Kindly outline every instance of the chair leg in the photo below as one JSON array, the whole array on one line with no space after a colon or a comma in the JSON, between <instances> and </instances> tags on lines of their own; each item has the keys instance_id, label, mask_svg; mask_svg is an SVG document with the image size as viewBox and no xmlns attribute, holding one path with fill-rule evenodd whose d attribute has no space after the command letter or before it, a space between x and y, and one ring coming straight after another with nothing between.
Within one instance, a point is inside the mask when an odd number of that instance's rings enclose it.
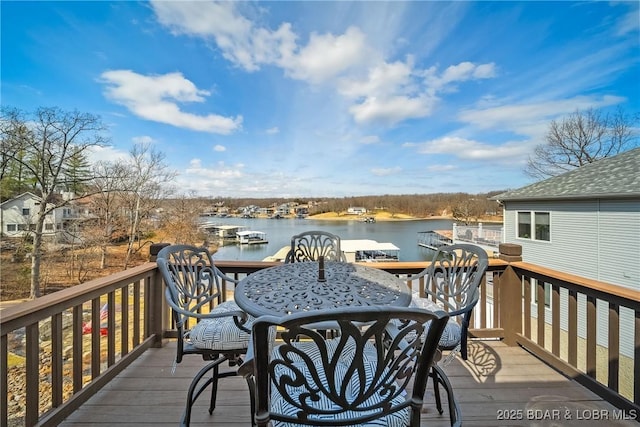
<instances>
[{"instance_id":1,"label":"chair leg","mask_svg":"<svg viewBox=\"0 0 640 427\"><path fill-rule=\"evenodd\" d=\"M217 396L218 383L219 373L219 365L216 365L213 370L212 377L212 388L210 402L209 413L210 415L214 412Z\"/></svg>"},{"instance_id":2,"label":"chair leg","mask_svg":"<svg viewBox=\"0 0 640 427\"><path fill-rule=\"evenodd\" d=\"M203 391L211 384L217 385L218 373L218 369L219 365L227 360L226 355L213 361L202 368L194 377L187 393L187 402L181 425L188 427L190 423L190 418L192 406ZM201 379L211 370L213 370L212 377L208 379L200 386L199 385ZM212 391L212 405L215 405L215 392ZM210 413L213 411L210 408Z\"/></svg>"},{"instance_id":3,"label":"chair leg","mask_svg":"<svg viewBox=\"0 0 640 427\"><path fill-rule=\"evenodd\" d=\"M439 391L439 377L437 372L435 369L436 365L434 364L432 367L431 374L434 390L434 395L436 403L436 407L440 415L442 415L443 411L441 399Z\"/></svg>"},{"instance_id":4,"label":"chair leg","mask_svg":"<svg viewBox=\"0 0 640 427\"><path fill-rule=\"evenodd\" d=\"M252 427L256 425L255 416L256 405L255 400L255 383L252 376L251 378L250 376L246 379L248 387L250 396L251 423Z\"/></svg>"},{"instance_id":5,"label":"chair leg","mask_svg":"<svg viewBox=\"0 0 640 427\"><path fill-rule=\"evenodd\" d=\"M437 377L437 381L434 377L434 384L440 382L443 386L447 394L448 403L450 420L451 426L457 426L461 425L461 414L456 401L451 384L448 378L442 369L436 365L432 365L433 372ZM442 410L440 405L440 414L442 414ZM435 399L439 401L439 397Z\"/></svg>"}]
</instances>

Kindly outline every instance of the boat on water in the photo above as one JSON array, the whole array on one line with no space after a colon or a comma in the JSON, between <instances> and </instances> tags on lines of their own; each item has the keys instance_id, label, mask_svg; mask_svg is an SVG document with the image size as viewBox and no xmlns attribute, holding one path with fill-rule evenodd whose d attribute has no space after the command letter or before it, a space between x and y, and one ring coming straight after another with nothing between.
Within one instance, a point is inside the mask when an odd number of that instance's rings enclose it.
<instances>
[{"instance_id":1,"label":"boat on water","mask_svg":"<svg viewBox=\"0 0 640 427\"><path fill-rule=\"evenodd\" d=\"M376 221L375 217L369 216L367 217L361 217L359 220L359 222L370 223L375 223Z\"/></svg>"},{"instance_id":2,"label":"boat on water","mask_svg":"<svg viewBox=\"0 0 640 427\"><path fill-rule=\"evenodd\" d=\"M246 244L250 245L257 244L264 244L268 243L267 237L265 232L252 230L244 230L236 232L236 239L239 244Z\"/></svg>"}]
</instances>

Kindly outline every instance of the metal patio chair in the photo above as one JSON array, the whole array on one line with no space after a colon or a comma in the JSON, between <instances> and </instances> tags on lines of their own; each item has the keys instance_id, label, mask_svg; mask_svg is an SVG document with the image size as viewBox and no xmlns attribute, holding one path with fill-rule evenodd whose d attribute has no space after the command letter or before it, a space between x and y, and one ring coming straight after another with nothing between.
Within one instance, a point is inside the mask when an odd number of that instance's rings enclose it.
<instances>
[{"instance_id":1,"label":"metal patio chair","mask_svg":"<svg viewBox=\"0 0 640 427\"><path fill-rule=\"evenodd\" d=\"M445 311L450 317L438 345L439 349L452 351L448 358L454 357L458 349L463 360L467 360L467 350L468 328L472 312L479 299L479 287L486 273L488 266L488 257L486 251L478 246L469 244L454 244L439 248L429 266L417 275L411 276L408 280L414 281L418 280L420 286L418 295L414 292L411 306L429 309L436 307ZM439 390L440 383L445 388L449 401L453 400L453 391L447 378L441 366L434 364L431 371L437 408L441 415L443 411ZM452 426L459 415L453 412L451 403L449 407Z\"/></svg>"},{"instance_id":2,"label":"metal patio chair","mask_svg":"<svg viewBox=\"0 0 640 427\"><path fill-rule=\"evenodd\" d=\"M240 369L243 375L255 378L256 407L255 420L258 426L284 427L305 425L320 426L382 425L393 427L419 426L423 399L431 365L438 350L438 343L448 317L443 311L431 312L416 308L378 307L368 306L299 313L282 317L262 316L253 323L252 342L246 362ZM331 324L339 333L337 337L329 339L316 330L318 324ZM272 341L270 330L277 328L281 334L281 341Z\"/></svg>"},{"instance_id":3,"label":"metal patio chair","mask_svg":"<svg viewBox=\"0 0 640 427\"><path fill-rule=\"evenodd\" d=\"M172 310L172 315L178 335L176 356L173 369L182 361L184 355L194 354L199 355L208 363L195 376L188 390L186 407L181 425L189 425L192 407L197 398L208 386L212 387L209 410L210 415L215 408L218 378L235 375L237 371L219 372L219 366L227 361L233 366L242 364L242 358L248 346L252 318L245 313L232 301L223 302L221 281L237 283L235 279L228 277L215 267L210 253L206 248L187 245L171 245L164 248L158 253L156 261L164 279L166 299ZM210 371L211 377L200 383Z\"/></svg>"},{"instance_id":4,"label":"metal patio chair","mask_svg":"<svg viewBox=\"0 0 640 427\"><path fill-rule=\"evenodd\" d=\"M291 248L285 259L285 263L307 261L318 261L321 256L327 261L346 261L340 246L340 237L334 234L323 231L308 231L292 236L291 241Z\"/></svg>"}]
</instances>

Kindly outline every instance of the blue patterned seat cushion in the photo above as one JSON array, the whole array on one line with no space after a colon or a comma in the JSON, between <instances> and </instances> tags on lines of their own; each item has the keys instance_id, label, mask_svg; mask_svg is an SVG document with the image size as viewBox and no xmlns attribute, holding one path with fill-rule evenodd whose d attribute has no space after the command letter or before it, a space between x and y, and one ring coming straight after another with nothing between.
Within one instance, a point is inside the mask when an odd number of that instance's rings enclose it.
<instances>
[{"instance_id":1,"label":"blue patterned seat cushion","mask_svg":"<svg viewBox=\"0 0 640 427\"><path fill-rule=\"evenodd\" d=\"M460 343L462 331L461 326L457 321L455 317L450 317L443 332L439 342L439 348L450 349L455 347ZM409 307L416 307L431 311L434 311L442 308L432 301L418 296L414 293L412 296L412 300Z\"/></svg>"},{"instance_id":2,"label":"blue patterned seat cushion","mask_svg":"<svg viewBox=\"0 0 640 427\"><path fill-rule=\"evenodd\" d=\"M365 370L364 383L361 388L360 378L352 372L348 373L350 365L356 354L354 343L350 342L341 353L339 361L336 365L334 375L335 383L340 384L348 381L345 393L347 401L352 401L372 382L377 364L377 353L375 347L371 344L366 345L362 356ZM309 414L309 420L333 420L354 418L375 413L377 410L341 411L341 407L321 392L318 400L306 399L306 403L315 408L335 412L330 414ZM399 411L358 426L375 426L404 427L408 425L410 414L409 407ZM288 353L297 369L303 373L307 384L313 385L321 383L321 388L329 387L324 369L317 369L319 376L315 377L305 362L297 355ZM271 408L273 412L295 417L300 408L292 404L280 394L278 388L272 385ZM321 355L315 343L300 341L291 344L299 349L312 361L319 361L313 365L320 367ZM286 388L286 394L295 401L300 394L309 392L307 387L288 384ZM277 365L274 375L276 383L284 375L293 375L291 369L282 365ZM379 393L374 393L359 407L367 407L385 399L381 398ZM330 360L336 348L339 339L331 339L326 341ZM272 421L274 427L296 427L300 424L277 421ZM393 400L393 405L400 404L407 399L404 391ZM277 346L272 352L272 358L280 358ZM381 388L380 393L384 392Z\"/></svg>"},{"instance_id":3,"label":"blue patterned seat cushion","mask_svg":"<svg viewBox=\"0 0 640 427\"><path fill-rule=\"evenodd\" d=\"M212 319L203 319L190 330L187 336L188 339L194 347L202 349L221 350L240 350L248 348L250 334L237 327L232 316ZM242 311L234 301L226 301L215 307L212 312L219 312ZM246 326L250 331L254 318L250 316Z\"/></svg>"}]
</instances>

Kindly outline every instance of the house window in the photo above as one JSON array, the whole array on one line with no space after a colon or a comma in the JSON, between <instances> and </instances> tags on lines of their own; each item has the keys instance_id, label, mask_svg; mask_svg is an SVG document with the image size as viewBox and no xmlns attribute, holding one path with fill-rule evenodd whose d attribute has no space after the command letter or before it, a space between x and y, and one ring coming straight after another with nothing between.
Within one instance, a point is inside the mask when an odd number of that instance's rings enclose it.
<instances>
[{"instance_id":1,"label":"house window","mask_svg":"<svg viewBox=\"0 0 640 427\"><path fill-rule=\"evenodd\" d=\"M531 212L518 212L517 216L518 218L518 229L517 234L519 238L527 238L527 239L531 237Z\"/></svg>"},{"instance_id":2,"label":"house window","mask_svg":"<svg viewBox=\"0 0 640 427\"><path fill-rule=\"evenodd\" d=\"M28 208L22 208L22 215L25 216L29 216L30 214L30 209Z\"/></svg>"},{"instance_id":3,"label":"house window","mask_svg":"<svg viewBox=\"0 0 640 427\"><path fill-rule=\"evenodd\" d=\"M550 241L550 214L547 212L535 212L535 222L534 220L535 228L535 239L537 240Z\"/></svg>"},{"instance_id":4,"label":"house window","mask_svg":"<svg viewBox=\"0 0 640 427\"><path fill-rule=\"evenodd\" d=\"M52 223L46 223L44 226L45 230L48 231L53 231L54 228Z\"/></svg>"},{"instance_id":5,"label":"house window","mask_svg":"<svg viewBox=\"0 0 640 427\"><path fill-rule=\"evenodd\" d=\"M27 230L27 225L25 224L18 224L17 227L18 231L23 231Z\"/></svg>"},{"instance_id":6,"label":"house window","mask_svg":"<svg viewBox=\"0 0 640 427\"><path fill-rule=\"evenodd\" d=\"M550 212L517 212L517 237L519 238L543 241L550 241Z\"/></svg>"},{"instance_id":7,"label":"house window","mask_svg":"<svg viewBox=\"0 0 640 427\"><path fill-rule=\"evenodd\" d=\"M17 225L15 224L7 224L7 232L13 232L17 231Z\"/></svg>"}]
</instances>

